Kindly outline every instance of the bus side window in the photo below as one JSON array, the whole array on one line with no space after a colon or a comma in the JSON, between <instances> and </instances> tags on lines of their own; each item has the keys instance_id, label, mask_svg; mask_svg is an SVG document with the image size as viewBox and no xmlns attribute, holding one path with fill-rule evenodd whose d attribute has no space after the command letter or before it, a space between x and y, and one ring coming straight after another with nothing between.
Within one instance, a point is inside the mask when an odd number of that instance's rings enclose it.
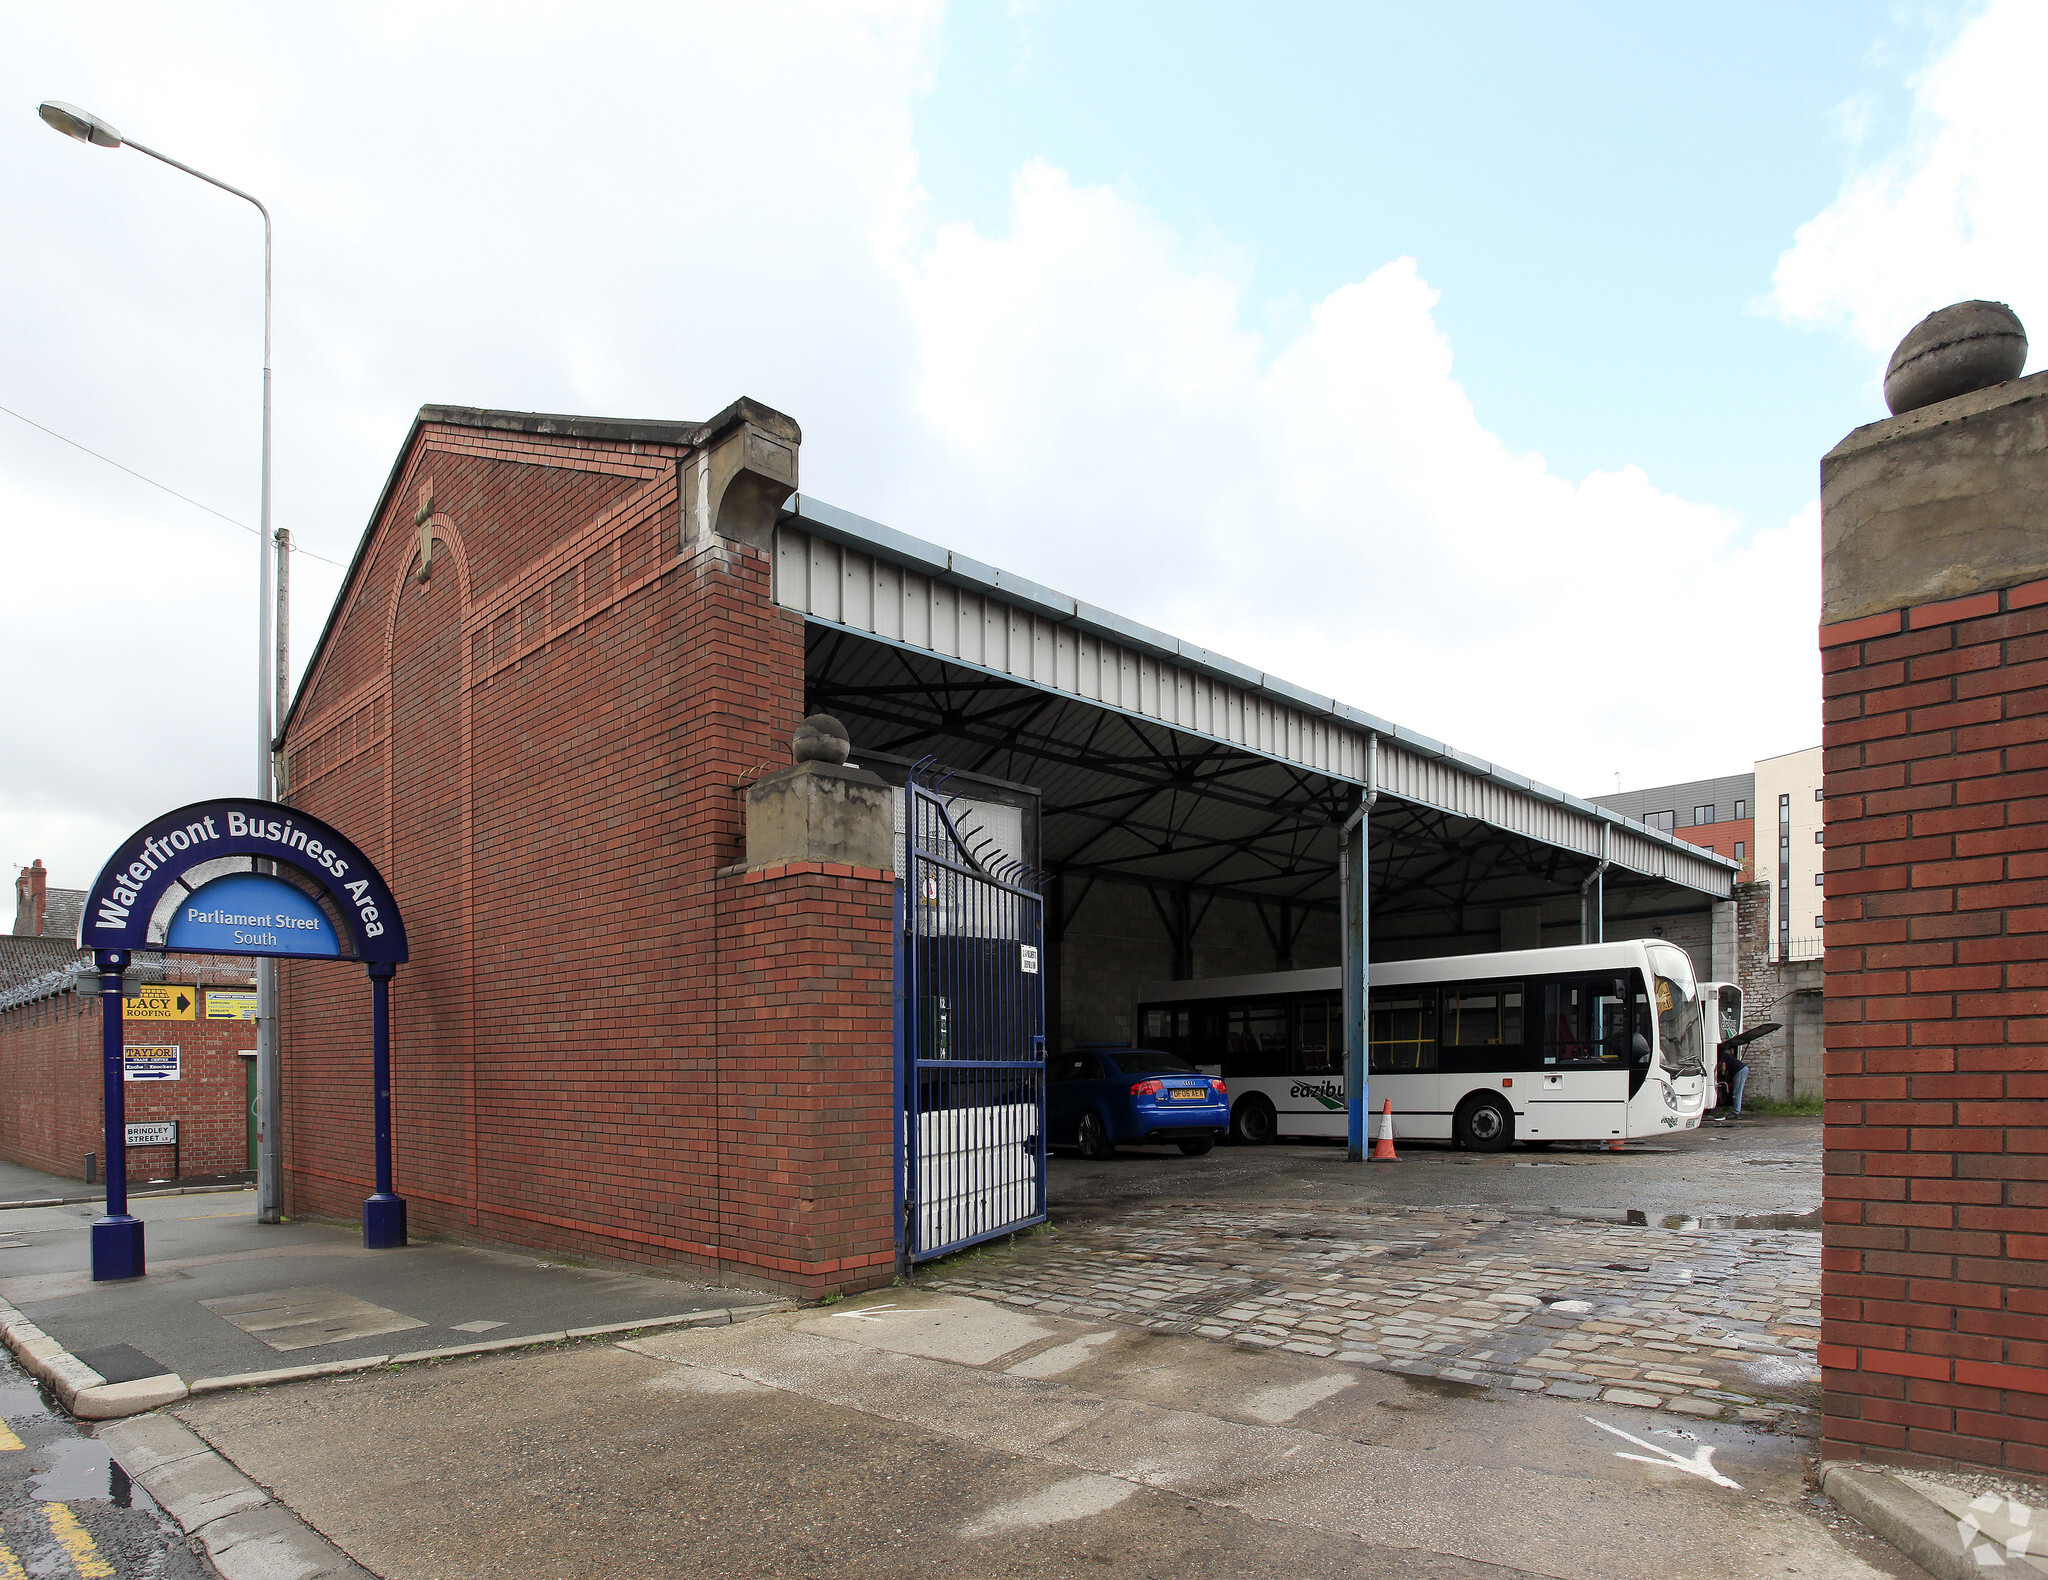
<instances>
[{"instance_id":1,"label":"bus side window","mask_svg":"<svg viewBox=\"0 0 2048 1580\"><path fill-rule=\"evenodd\" d=\"M1226 1049L1223 1061L1225 1080L1236 1077L1277 1076L1288 1074L1288 1012L1285 1004L1233 1005L1227 1012Z\"/></svg>"},{"instance_id":2,"label":"bus side window","mask_svg":"<svg viewBox=\"0 0 2048 1580\"><path fill-rule=\"evenodd\" d=\"M1638 1038L1647 1044L1652 1036L1649 999L1640 982L1625 978L1601 979L1596 985L1600 994L1596 1000L1601 1037L1601 1054L1604 1061L1617 1066L1626 1066L1634 1062Z\"/></svg>"},{"instance_id":3,"label":"bus side window","mask_svg":"<svg viewBox=\"0 0 2048 1580\"><path fill-rule=\"evenodd\" d=\"M1574 981L1553 981L1542 985L1541 1056L1543 1064L1577 1063L1598 1057L1598 1023L1589 1016L1590 984Z\"/></svg>"},{"instance_id":4,"label":"bus side window","mask_svg":"<svg viewBox=\"0 0 2048 1580\"><path fill-rule=\"evenodd\" d=\"M1445 989L1443 1007L1443 1041L1446 1046L1468 1047L1521 1047L1523 1040L1522 1009L1523 996L1520 983L1475 983Z\"/></svg>"},{"instance_id":5,"label":"bus side window","mask_svg":"<svg viewBox=\"0 0 2048 1580\"><path fill-rule=\"evenodd\" d=\"M1371 993L1368 1038L1371 1070L1377 1074L1434 1070L1438 1067L1437 1006L1434 989L1390 989Z\"/></svg>"},{"instance_id":6,"label":"bus side window","mask_svg":"<svg viewBox=\"0 0 2048 1580\"><path fill-rule=\"evenodd\" d=\"M1339 1073L1342 1061L1341 1000L1311 1000L1295 1005L1295 1044L1292 1074L1322 1076Z\"/></svg>"},{"instance_id":7,"label":"bus side window","mask_svg":"<svg viewBox=\"0 0 2048 1580\"><path fill-rule=\"evenodd\" d=\"M1623 1030L1626 1020L1624 992L1626 984L1615 979L1592 979L1545 984L1542 1060L1543 1064L1618 1065L1626 1061L1628 1040Z\"/></svg>"},{"instance_id":8,"label":"bus side window","mask_svg":"<svg viewBox=\"0 0 2048 1580\"><path fill-rule=\"evenodd\" d=\"M1139 1042L1143 1046L1187 1056L1191 1050L1189 1046L1190 1010L1184 1009L1147 1007L1144 1011Z\"/></svg>"},{"instance_id":9,"label":"bus side window","mask_svg":"<svg viewBox=\"0 0 2048 1580\"><path fill-rule=\"evenodd\" d=\"M1591 984L1595 994L1594 1004L1596 1028L1599 1041L1598 1052L1603 1061L1617 1065L1626 1064L1629 1052L1629 983L1624 979L1603 979Z\"/></svg>"}]
</instances>

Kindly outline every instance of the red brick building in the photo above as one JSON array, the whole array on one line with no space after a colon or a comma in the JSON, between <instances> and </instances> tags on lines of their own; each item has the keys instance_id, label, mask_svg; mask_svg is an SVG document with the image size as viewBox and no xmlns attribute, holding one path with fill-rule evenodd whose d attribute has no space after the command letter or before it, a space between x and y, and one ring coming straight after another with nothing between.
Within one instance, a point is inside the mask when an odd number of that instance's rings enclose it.
<instances>
[{"instance_id":1,"label":"red brick building","mask_svg":"<svg viewBox=\"0 0 2048 1580\"><path fill-rule=\"evenodd\" d=\"M393 985L396 1145L414 1226L619 1260L710 1267L751 1283L815 1289L886 1282L893 1269L893 887L882 870L740 870L745 780L788 763L790 729L803 710L803 621L768 600L767 527L795 480L796 425L744 402L708 424L616 423L426 409L405 446L287 723L287 800L338 823L370 854L402 900L413 955ZM368 1184L367 983L344 967L293 962L282 973L287 1210L353 1216Z\"/></svg>"},{"instance_id":2,"label":"red brick building","mask_svg":"<svg viewBox=\"0 0 2048 1580\"><path fill-rule=\"evenodd\" d=\"M1961 1463L2048 1474L2048 540L2039 527L2048 488L2048 374L1967 393L1854 431L1823 462L1827 1073L1824 1312L1825 1453L1906 1463Z\"/></svg>"},{"instance_id":3,"label":"red brick building","mask_svg":"<svg viewBox=\"0 0 2048 1580\"><path fill-rule=\"evenodd\" d=\"M811 1293L888 1282L897 1259L896 878L877 862L748 857L746 796L790 764L792 729L814 711L842 718L877 794L927 756L988 790L976 836L1042 874L1048 1035L1128 1035L1135 983L1213 971L1335 963L1340 830L1370 784L1374 948L1390 958L1578 939L1589 891L1611 938L1710 932L1709 912L1732 896L1735 864L1431 740L1019 578L794 494L800 433L787 417L744 401L707 423L617 421L427 406L407 436L287 720L285 799L343 829L375 862L402 904L412 953L392 993L397 1184L420 1231L698 1271ZM294 961L282 968L283 1173L288 1211L352 1218L369 1188L368 984L348 966Z\"/></svg>"},{"instance_id":4,"label":"red brick building","mask_svg":"<svg viewBox=\"0 0 2048 1580\"><path fill-rule=\"evenodd\" d=\"M128 1122L177 1121L177 1145L130 1149L127 1174L131 1181L238 1174L250 1168L250 1069L255 1044L251 976L246 961L186 956L147 959L131 975L148 998L137 997L123 1033L127 1046L177 1049L178 1079L125 1084ZM91 954L78 950L70 937L0 936L0 1159L71 1179L99 1178L105 1161L100 1000L92 988L79 992L77 971L91 969Z\"/></svg>"}]
</instances>

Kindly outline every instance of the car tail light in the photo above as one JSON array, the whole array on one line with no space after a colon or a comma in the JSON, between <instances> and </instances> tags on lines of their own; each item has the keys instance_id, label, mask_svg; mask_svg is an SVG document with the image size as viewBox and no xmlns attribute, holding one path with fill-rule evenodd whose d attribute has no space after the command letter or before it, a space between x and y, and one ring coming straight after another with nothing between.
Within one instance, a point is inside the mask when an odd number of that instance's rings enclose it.
<instances>
[{"instance_id":1,"label":"car tail light","mask_svg":"<svg viewBox=\"0 0 2048 1580\"><path fill-rule=\"evenodd\" d=\"M1136 1096L1150 1096L1159 1094L1163 1089L1163 1083L1158 1080L1145 1080L1134 1083L1130 1089L1131 1095Z\"/></svg>"},{"instance_id":2,"label":"car tail light","mask_svg":"<svg viewBox=\"0 0 2048 1580\"><path fill-rule=\"evenodd\" d=\"M1226 1083L1221 1078L1210 1078L1208 1083L1213 1092L1220 1096L1227 1095Z\"/></svg>"}]
</instances>

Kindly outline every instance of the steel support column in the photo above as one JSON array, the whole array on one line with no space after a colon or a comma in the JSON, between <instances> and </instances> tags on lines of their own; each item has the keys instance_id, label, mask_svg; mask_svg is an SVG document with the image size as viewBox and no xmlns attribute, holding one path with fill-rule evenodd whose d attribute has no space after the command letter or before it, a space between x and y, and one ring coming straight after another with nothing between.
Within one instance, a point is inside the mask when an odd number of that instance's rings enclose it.
<instances>
[{"instance_id":1,"label":"steel support column","mask_svg":"<svg viewBox=\"0 0 2048 1580\"><path fill-rule=\"evenodd\" d=\"M1369 1061L1367 1044L1370 922L1369 817L1376 798L1377 736L1368 737L1366 792L1340 832L1339 898L1342 933L1342 975L1347 1112L1347 1161L1364 1161L1367 1156L1366 1132L1369 1107Z\"/></svg>"},{"instance_id":2,"label":"steel support column","mask_svg":"<svg viewBox=\"0 0 2048 1580\"><path fill-rule=\"evenodd\" d=\"M391 1073L389 1039L389 984L396 971L391 962L372 962L368 967L373 999L373 1111L375 1191L363 1205L363 1244L370 1249L398 1248L407 1245L407 1203L394 1192L391 1111Z\"/></svg>"},{"instance_id":3,"label":"steel support column","mask_svg":"<svg viewBox=\"0 0 2048 1580\"><path fill-rule=\"evenodd\" d=\"M131 956L120 950L97 950L94 955L100 978L102 1021L104 1143L105 1151L105 1213L90 1226L92 1281L116 1281L145 1275L145 1225L127 1211L125 1113L125 1049L122 987L124 970L131 962Z\"/></svg>"}]
</instances>

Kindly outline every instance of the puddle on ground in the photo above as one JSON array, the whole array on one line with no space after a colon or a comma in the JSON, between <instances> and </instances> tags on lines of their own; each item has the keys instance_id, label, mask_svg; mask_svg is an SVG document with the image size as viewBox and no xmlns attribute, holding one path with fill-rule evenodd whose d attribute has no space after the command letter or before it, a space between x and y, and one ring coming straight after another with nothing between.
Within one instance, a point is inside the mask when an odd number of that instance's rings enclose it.
<instances>
[{"instance_id":1,"label":"puddle on ground","mask_svg":"<svg viewBox=\"0 0 2048 1580\"><path fill-rule=\"evenodd\" d=\"M1461 1398L1485 1397L1489 1390L1484 1385L1431 1376L1396 1371L1390 1373L1413 1390L1442 1397Z\"/></svg>"},{"instance_id":2,"label":"puddle on ground","mask_svg":"<svg viewBox=\"0 0 2048 1580\"><path fill-rule=\"evenodd\" d=\"M1544 1215L1645 1227L1653 1226L1676 1230L1792 1230L1818 1232L1821 1228L1820 1208L1801 1213L1780 1213L1733 1215L1654 1214L1640 1209L1610 1209L1548 1205L1511 1205L1506 1210L1513 1214Z\"/></svg>"},{"instance_id":3,"label":"puddle on ground","mask_svg":"<svg viewBox=\"0 0 2048 1580\"><path fill-rule=\"evenodd\" d=\"M26 1439L42 1467L30 1476L30 1497L39 1502L69 1502L82 1499L105 1500L120 1508L155 1509L152 1501L111 1458L108 1447L67 1422L36 1385L24 1379L9 1357L5 1370L14 1380L0 1380L0 1417ZM34 1430L50 1423L63 1423L70 1430L55 1436Z\"/></svg>"},{"instance_id":4,"label":"puddle on ground","mask_svg":"<svg viewBox=\"0 0 2048 1580\"><path fill-rule=\"evenodd\" d=\"M47 1466L31 1480L31 1496L39 1502L62 1502L92 1498L110 1499L122 1507L132 1507L133 1495L128 1478L113 1464L107 1447L93 1438L59 1439L44 1446Z\"/></svg>"},{"instance_id":5,"label":"puddle on ground","mask_svg":"<svg viewBox=\"0 0 2048 1580\"><path fill-rule=\"evenodd\" d=\"M1822 1227L1820 1209L1816 1208L1803 1213L1778 1213L1724 1216L1666 1216L1658 1220L1660 1227L1675 1229L1731 1229L1796 1230L1819 1232Z\"/></svg>"}]
</instances>

